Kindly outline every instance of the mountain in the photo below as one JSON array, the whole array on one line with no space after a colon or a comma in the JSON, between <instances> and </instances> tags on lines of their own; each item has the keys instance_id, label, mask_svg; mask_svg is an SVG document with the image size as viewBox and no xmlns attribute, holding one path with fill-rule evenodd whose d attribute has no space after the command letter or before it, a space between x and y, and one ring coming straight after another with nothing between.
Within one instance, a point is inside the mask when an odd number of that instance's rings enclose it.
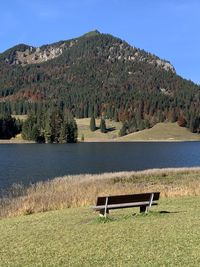
<instances>
[{"instance_id":1,"label":"mountain","mask_svg":"<svg viewBox=\"0 0 200 267\"><path fill-rule=\"evenodd\" d=\"M72 47L76 46L76 49L79 49L79 47L82 43L91 39L96 39L98 41L103 38L105 42L105 47L96 47L97 51L95 52L97 57L102 55L107 56L107 61L110 62L117 60L122 60L126 61L139 62L145 61L150 64L156 65L162 69L167 70L175 71L174 67L168 62L164 60L161 60L157 57L139 49L130 46L126 43L118 39L108 35L100 34L97 30L85 34L79 38L68 41L62 41L49 45L45 45L41 47L37 47L29 46L25 44L20 44L4 52L0 57L0 61L8 64L9 65L19 65L24 66L32 64L40 64L56 58L62 55L67 51L70 51ZM108 40L109 38L113 40Z\"/></svg>"},{"instance_id":2,"label":"mountain","mask_svg":"<svg viewBox=\"0 0 200 267\"><path fill-rule=\"evenodd\" d=\"M39 47L35 47L24 44L20 44L0 54L0 113L26 114L31 112L35 114L55 105L63 109L68 109L77 117L100 116L123 121L127 132L131 132L153 126L155 123L166 120L171 121L178 121L181 126L185 126L194 131L199 131L200 113L200 88L192 82L184 79L176 74L175 68L169 62L141 49L131 46L127 42L108 34L102 34L97 29L80 37Z\"/></svg>"}]
</instances>

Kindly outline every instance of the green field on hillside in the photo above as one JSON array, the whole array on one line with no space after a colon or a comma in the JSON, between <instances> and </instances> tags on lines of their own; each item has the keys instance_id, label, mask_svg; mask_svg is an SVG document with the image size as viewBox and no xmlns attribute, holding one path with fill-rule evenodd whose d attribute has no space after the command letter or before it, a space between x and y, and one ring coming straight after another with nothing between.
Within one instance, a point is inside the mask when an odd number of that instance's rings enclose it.
<instances>
[{"instance_id":1,"label":"green field on hillside","mask_svg":"<svg viewBox=\"0 0 200 267\"><path fill-rule=\"evenodd\" d=\"M96 122L97 130L93 132L90 129L90 118L86 118L82 119L76 119L76 120L78 127L78 135L79 141L83 135L86 141L90 140L88 141L110 140L118 138L120 129L121 129L122 125L122 123L121 122L117 122L110 120L106 120L106 126L108 130L107 133L101 133L99 129L100 121L100 119L96 119Z\"/></svg>"},{"instance_id":2,"label":"green field on hillside","mask_svg":"<svg viewBox=\"0 0 200 267\"><path fill-rule=\"evenodd\" d=\"M94 132L90 131L90 121L89 117L84 119L76 119L78 127L79 141L83 135L86 141L107 141L111 140L116 141L200 141L200 134L191 133L187 128L177 126L177 123L157 123L154 127L137 132L129 134L123 137L119 137L119 132L122 126L121 122L115 122L110 120L106 120L106 126L111 130L106 133L101 133L99 129ZM97 128L99 126L100 120L96 119Z\"/></svg>"},{"instance_id":3,"label":"green field on hillside","mask_svg":"<svg viewBox=\"0 0 200 267\"><path fill-rule=\"evenodd\" d=\"M145 129L145 130L130 134L126 136L119 138L119 140L124 141L138 141L142 140L147 141L195 141L200 141L200 135L195 133L190 132L187 128L181 127L178 126L177 123L158 123L153 127L149 129Z\"/></svg>"},{"instance_id":4,"label":"green field on hillside","mask_svg":"<svg viewBox=\"0 0 200 267\"><path fill-rule=\"evenodd\" d=\"M0 247L0 266L4 267L9 266L17 267L34 266L112 266L194 266L200 266L200 244L199 240L200 220L200 197L181 197L183 198L165 199L161 199L158 207L153 207L151 212L147 215L134 214L139 209L131 209L111 211L110 220L105 221L99 219L98 214L94 213L90 208L75 208L37 214L9 219L4 219L0 220L0 234L1 238Z\"/></svg>"},{"instance_id":5,"label":"green field on hillside","mask_svg":"<svg viewBox=\"0 0 200 267\"><path fill-rule=\"evenodd\" d=\"M119 137L119 132L122 126L122 122L116 122L112 120L106 120L106 125L108 130L107 133L101 133L99 127L100 123L100 119L96 119L97 130L93 132L90 129L90 118L85 118L81 119L76 119L77 124L78 128L78 139L80 142L83 136L85 141L97 141L95 142L102 141L122 141L120 142L127 141L200 141L200 135L195 133L191 133L187 128L177 126L177 123L157 123L154 127L137 132L129 134L123 137ZM25 120L27 117L27 115L14 115L15 119ZM12 140L15 142L22 141L21 135L19 135Z\"/></svg>"}]
</instances>

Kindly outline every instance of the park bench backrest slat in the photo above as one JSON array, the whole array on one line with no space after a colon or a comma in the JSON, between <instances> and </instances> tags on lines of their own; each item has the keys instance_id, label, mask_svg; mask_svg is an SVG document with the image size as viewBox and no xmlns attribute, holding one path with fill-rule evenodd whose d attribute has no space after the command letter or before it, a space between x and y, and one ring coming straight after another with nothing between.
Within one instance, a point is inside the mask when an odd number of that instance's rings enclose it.
<instances>
[{"instance_id":1,"label":"park bench backrest slat","mask_svg":"<svg viewBox=\"0 0 200 267\"><path fill-rule=\"evenodd\" d=\"M153 197L153 201L158 201L160 196L160 192L153 192L149 193L134 194L130 195L124 195L106 196L98 197L97 200L96 206L105 205L106 199L107 196L108 198L107 206L108 205L115 204L119 204L131 203L138 202L149 201L152 193L154 194Z\"/></svg>"}]
</instances>

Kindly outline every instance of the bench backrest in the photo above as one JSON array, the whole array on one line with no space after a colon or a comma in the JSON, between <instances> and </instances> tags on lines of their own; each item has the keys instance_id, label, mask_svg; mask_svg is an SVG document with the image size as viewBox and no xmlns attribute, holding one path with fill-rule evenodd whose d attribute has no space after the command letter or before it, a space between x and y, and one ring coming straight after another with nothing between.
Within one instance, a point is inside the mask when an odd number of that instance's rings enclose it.
<instances>
[{"instance_id":1,"label":"bench backrest","mask_svg":"<svg viewBox=\"0 0 200 267\"><path fill-rule=\"evenodd\" d=\"M106 196L102 196L97 198L97 201L96 206L106 205L105 204L107 196L108 198L108 205L111 204L122 204L129 203L142 202L149 201L152 193L154 194L153 199L153 201L158 201L160 196L160 192L153 192L149 193L133 194L128 195L124 195Z\"/></svg>"}]
</instances>

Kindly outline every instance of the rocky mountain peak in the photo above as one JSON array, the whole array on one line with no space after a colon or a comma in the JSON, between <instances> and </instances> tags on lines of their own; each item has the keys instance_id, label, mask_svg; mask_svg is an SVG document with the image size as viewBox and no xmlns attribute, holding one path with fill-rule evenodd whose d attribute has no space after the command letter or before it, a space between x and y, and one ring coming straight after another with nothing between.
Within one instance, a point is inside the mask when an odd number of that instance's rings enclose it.
<instances>
[{"instance_id":1,"label":"rocky mountain peak","mask_svg":"<svg viewBox=\"0 0 200 267\"><path fill-rule=\"evenodd\" d=\"M86 54L90 53L89 49L95 46L96 43L98 44L100 39L101 48L97 45L95 47L96 53L96 57L103 58L107 57L107 61L113 63L116 61L131 62L145 62L148 64L153 64L156 68L163 69L167 71L171 71L175 73L174 67L167 61L163 60L156 56L128 44L120 39L107 34L101 34L98 30L94 30L89 32L78 38L66 41L62 41L48 45L44 45L40 47L36 47L30 46L23 44L18 45L6 51L0 55L0 61L4 61L6 64L13 65L18 65L25 66L31 64L40 64L56 58L62 55L64 51L68 50L69 51L75 46L80 44L82 50L83 46Z\"/></svg>"}]
</instances>

